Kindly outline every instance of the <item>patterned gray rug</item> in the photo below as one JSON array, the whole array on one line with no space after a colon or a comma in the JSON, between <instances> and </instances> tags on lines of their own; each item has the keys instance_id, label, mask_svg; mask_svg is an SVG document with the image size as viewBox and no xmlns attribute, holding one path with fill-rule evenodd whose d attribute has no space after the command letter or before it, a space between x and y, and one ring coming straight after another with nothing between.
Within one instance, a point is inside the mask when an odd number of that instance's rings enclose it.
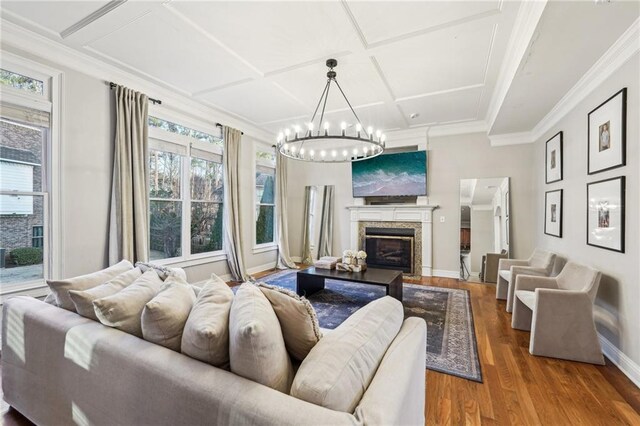
<instances>
[{"instance_id":1,"label":"patterned gray rug","mask_svg":"<svg viewBox=\"0 0 640 426\"><path fill-rule=\"evenodd\" d=\"M404 283L403 303L406 316L416 316L424 319L427 323L427 335L426 364L428 369L449 374L482 383L482 376L477 353L477 346L469 294L468 290L434 287ZM310 296L309 300L316 310L321 328L334 329L358 309L370 302L385 295L384 287L340 281L326 280L325 289ZM260 281L279 286L295 291L296 287L296 270L286 270L264 277Z\"/></svg>"}]
</instances>

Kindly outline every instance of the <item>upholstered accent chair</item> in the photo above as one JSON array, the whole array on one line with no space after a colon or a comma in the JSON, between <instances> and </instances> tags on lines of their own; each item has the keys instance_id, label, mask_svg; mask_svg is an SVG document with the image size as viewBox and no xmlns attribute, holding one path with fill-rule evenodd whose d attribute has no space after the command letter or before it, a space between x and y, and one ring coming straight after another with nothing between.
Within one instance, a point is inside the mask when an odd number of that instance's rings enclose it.
<instances>
[{"instance_id":1,"label":"upholstered accent chair","mask_svg":"<svg viewBox=\"0 0 640 426\"><path fill-rule=\"evenodd\" d=\"M593 318L593 306L601 278L601 273L593 268L572 262L567 262L560 274L556 278L522 275L518 276L515 283L515 297L512 321L512 328L531 331L529 350L530 354L604 365L604 361Z\"/></svg>"},{"instance_id":2,"label":"upholstered accent chair","mask_svg":"<svg viewBox=\"0 0 640 426\"><path fill-rule=\"evenodd\" d=\"M488 253L482 256L480 278L483 282L496 283L498 275L498 264L500 259L507 259L508 257L507 250L502 249L501 253Z\"/></svg>"},{"instance_id":3,"label":"upholstered accent chair","mask_svg":"<svg viewBox=\"0 0 640 426\"><path fill-rule=\"evenodd\" d=\"M547 277L551 275L554 266L556 255L553 253L536 249L529 259L500 259L498 265L498 280L496 288L496 298L506 300L506 312L512 312L513 306L515 281L518 275L530 275Z\"/></svg>"}]
</instances>

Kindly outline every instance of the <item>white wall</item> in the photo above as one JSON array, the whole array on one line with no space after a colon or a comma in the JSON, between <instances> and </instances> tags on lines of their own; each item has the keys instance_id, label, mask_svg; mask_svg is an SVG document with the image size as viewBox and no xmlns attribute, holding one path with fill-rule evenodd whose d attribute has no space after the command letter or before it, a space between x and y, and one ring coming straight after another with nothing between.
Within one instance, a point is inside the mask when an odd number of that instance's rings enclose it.
<instances>
[{"instance_id":1,"label":"white wall","mask_svg":"<svg viewBox=\"0 0 640 426\"><path fill-rule=\"evenodd\" d=\"M639 225L640 165L639 143L640 137L639 110L640 94L640 55L636 55L591 93L544 136L534 146L536 216L538 220L536 230L536 244L572 260L590 265L602 271L603 277L597 297L596 319L599 332L635 363L636 368L640 365L640 275ZM627 87L627 166L593 175L587 175L587 114L623 87ZM586 183L618 176L626 176L626 252L622 254L586 245ZM557 189L564 189L563 238L549 237L543 233L544 203L544 192ZM544 158L545 142L559 131L563 131L564 141L564 179L560 182L546 185L544 175ZM636 369L636 379L640 379L640 368Z\"/></svg>"},{"instance_id":2,"label":"white wall","mask_svg":"<svg viewBox=\"0 0 640 426\"><path fill-rule=\"evenodd\" d=\"M61 185L63 229L62 275L68 277L87 273L106 267L108 262L108 227L115 121L113 93L105 81L77 71L58 63L44 60L9 46L2 45L4 50L60 70L64 73L63 98L63 132L61 142ZM253 254L253 168L253 145L255 140L247 136L242 139L241 154L240 187L241 226L246 269L253 269L266 265L275 265L276 251ZM194 282L207 279L212 272L222 275L228 274L226 261L185 267L189 281ZM217 122L216 117L211 117L211 122Z\"/></svg>"},{"instance_id":3,"label":"white wall","mask_svg":"<svg viewBox=\"0 0 640 426\"><path fill-rule=\"evenodd\" d=\"M459 186L461 178L511 177L512 256L528 257L534 248L533 169L531 160L533 144L492 148L486 134L478 133L429 138L427 145L428 153L428 187L429 203L440 205L434 212L433 235L433 268L457 275L459 270L459 217L460 213ZM350 164L319 164L289 160L288 186L289 235L291 255L295 257L301 255L304 190L305 185L323 185L332 184L336 186L334 254L338 254L349 247L349 213L345 206L353 205ZM424 145L427 139L426 134L401 140L402 135L390 133L387 144L394 147ZM440 222L440 216L445 216L445 222Z\"/></svg>"}]
</instances>

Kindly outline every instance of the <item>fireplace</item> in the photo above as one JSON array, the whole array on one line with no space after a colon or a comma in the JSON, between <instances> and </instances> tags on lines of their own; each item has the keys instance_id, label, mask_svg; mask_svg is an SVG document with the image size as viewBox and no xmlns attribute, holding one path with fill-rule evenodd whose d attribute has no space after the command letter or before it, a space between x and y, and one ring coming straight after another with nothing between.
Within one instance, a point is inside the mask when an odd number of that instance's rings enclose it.
<instances>
[{"instance_id":1,"label":"fireplace","mask_svg":"<svg viewBox=\"0 0 640 426\"><path fill-rule=\"evenodd\" d=\"M383 228L365 227L365 250L367 254L367 265L371 267L386 269L400 270L408 274L414 274L414 262L415 230L408 228Z\"/></svg>"}]
</instances>

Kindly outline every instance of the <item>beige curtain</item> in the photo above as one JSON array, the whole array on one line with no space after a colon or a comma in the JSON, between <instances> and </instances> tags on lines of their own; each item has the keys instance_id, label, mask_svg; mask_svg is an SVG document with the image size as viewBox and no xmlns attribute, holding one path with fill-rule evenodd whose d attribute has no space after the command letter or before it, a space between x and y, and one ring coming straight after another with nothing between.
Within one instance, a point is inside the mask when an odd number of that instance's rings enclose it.
<instances>
[{"instance_id":1,"label":"beige curtain","mask_svg":"<svg viewBox=\"0 0 640 426\"><path fill-rule=\"evenodd\" d=\"M328 185L324 187L323 195L322 214L321 212L318 252L318 258L325 256L332 256L333 236L334 201L334 191L335 187L332 185Z\"/></svg>"},{"instance_id":2,"label":"beige curtain","mask_svg":"<svg viewBox=\"0 0 640 426\"><path fill-rule=\"evenodd\" d=\"M225 197L224 206L224 233L225 249L227 256L227 261L232 277L235 281L246 282L249 278L245 271L242 250L241 240L239 194L240 190L239 179L239 153L242 134L239 130L224 126L224 151L223 155L224 163L224 173L225 177L224 192Z\"/></svg>"},{"instance_id":3,"label":"beige curtain","mask_svg":"<svg viewBox=\"0 0 640 426\"><path fill-rule=\"evenodd\" d=\"M148 164L147 160L148 144L148 99L146 95L118 85L115 90L116 104L116 125L110 215L109 248L109 263L114 264L123 259L133 262L148 260L149 225L148 212L149 205L148 196Z\"/></svg>"},{"instance_id":4,"label":"beige curtain","mask_svg":"<svg viewBox=\"0 0 640 426\"><path fill-rule=\"evenodd\" d=\"M276 269L293 269L297 268L290 256L289 242L288 238L287 205L287 158L278 152L276 155L276 176L277 188L276 195L277 199L276 206L276 219L277 223L276 228L277 232L278 254Z\"/></svg>"}]
</instances>

